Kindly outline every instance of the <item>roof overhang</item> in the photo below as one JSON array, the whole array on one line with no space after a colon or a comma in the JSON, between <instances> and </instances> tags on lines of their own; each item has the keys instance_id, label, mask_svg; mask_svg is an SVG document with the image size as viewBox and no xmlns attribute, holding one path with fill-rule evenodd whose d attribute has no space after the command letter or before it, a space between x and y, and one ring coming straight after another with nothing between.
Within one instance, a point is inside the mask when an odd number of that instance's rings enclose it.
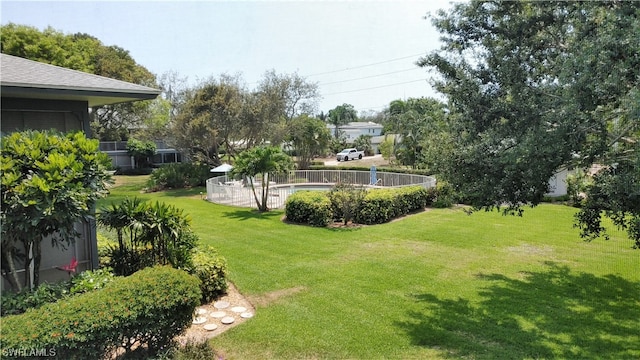
<instances>
[{"instance_id":1,"label":"roof overhang","mask_svg":"<svg viewBox=\"0 0 640 360\"><path fill-rule=\"evenodd\" d=\"M3 97L35 99L56 100L86 101L89 107L114 104L134 101L155 99L158 95L160 91L155 90L146 92L135 91L137 92L109 91L110 90L101 91L86 89L43 88L33 87L27 87L23 85L15 85L3 83L0 90Z\"/></svg>"}]
</instances>

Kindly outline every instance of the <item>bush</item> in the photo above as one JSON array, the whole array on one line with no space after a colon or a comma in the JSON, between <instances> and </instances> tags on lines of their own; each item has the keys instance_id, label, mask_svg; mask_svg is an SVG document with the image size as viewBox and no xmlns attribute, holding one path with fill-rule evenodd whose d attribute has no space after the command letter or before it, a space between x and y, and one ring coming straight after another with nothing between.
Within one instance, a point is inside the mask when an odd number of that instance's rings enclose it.
<instances>
[{"instance_id":1,"label":"bush","mask_svg":"<svg viewBox=\"0 0 640 360\"><path fill-rule=\"evenodd\" d=\"M438 208L448 208L452 206L456 201L456 197L455 192L453 188L449 183L443 182L438 182L436 188L436 195L435 199L433 203L433 207Z\"/></svg>"},{"instance_id":2,"label":"bush","mask_svg":"<svg viewBox=\"0 0 640 360\"><path fill-rule=\"evenodd\" d=\"M114 175L138 176L141 175L147 175L151 174L154 170L153 168L129 168L125 169L121 168L117 168Z\"/></svg>"},{"instance_id":3,"label":"bush","mask_svg":"<svg viewBox=\"0 0 640 360\"><path fill-rule=\"evenodd\" d=\"M103 268L101 269L85 271L73 277L70 282L71 284L70 293L72 295L85 293L90 291L97 290L102 288L115 279L111 268Z\"/></svg>"},{"instance_id":4,"label":"bush","mask_svg":"<svg viewBox=\"0 0 640 360\"><path fill-rule=\"evenodd\" d=\"M32 290L26 289L18 293L10 292L5 292L2 294L0 308L2 316L11 315L15 315L23 313L32 308L38 308L49 303L55 302L70 295L70 282L55 283L57 284L44 283Z\"/></svg>"},{"instance_id":5,"label":"bush","mask_svg":"<svg viewBox=\"0 0 640 360\"><path fill-rule=\"evenodd\" d=\"M188 188L198 186L204 186L207 179L211 177L209 166L203 164L181 163L171 163L163 166L157 169L152 173L147 185L148 191L158 191L166 189L171 189Z\"/></svg>"},{"instance_id":6,"label":"bush","mask_svg":"<svg viewBox=\"0 0 640 360\"><path fill-rule=\"evenodd\" d=\"M362 224L378 224L387 222L395 218L417 210L423 209L428 203L431 196L428 190L419 186L406 187L389 189L375 189L368 191L364 199L360 208L356 214L355 221Z\"/></svg>"},{"instance_id":7,"label":"bush","mask_svg":"<svg viewBox=\"0 0 640 360\"><path fill-rule=\"evenodd\" d=\"M145 267L155 265L165 265L169 264L176 268L185 268L190 266L191 252L197 241L197 237L190 229L190 220L181 209L174 206L158 202L150 203L135 198L125 200L118 204L113 204L109 207L102 208L97 218L100 225L116 232L118 242L107 247L102 254L107 261L105 265L112 268L116 275L128 275Z\"/></svg>"},{"instance_id":8,"label":"bush","mask_svg":"<svg viewBox=\"0 0 640 360\"><path fill-rule=\"evenodd\" d=\"M171 344L173 338L181 333L191 324L194 311L201 297L198 279L182 271L166 267L156 267L142 270L129 277L117 278L102 289L73 297L43 306L39 309L31 309L23 314L4 317L0 329L2 350L7 351L11 349L55 349L55 357L63 359L98 359L113 355L118 348L123 348L130 355L135 347L152 355Z\"/></svg>"},{"instance_id":9,"label":"bush","mask_svg":"<svg viewBox=\"0 0 640 360\"><path fill-rule=\"evenodd\" d=\"M285 206L285 214L288 221L322 227L328 225L333 218L331 207L331 202L325 192L317 191L298 191L288 197Z\"/></svg>"},{"instance_id":10,"label":"bush","mask_svg":"<svg viewBox=\"0 0 640 360\"><path fill-rule=\"evenodd\" d=\"M213 248L208 245L203 248L196 248L193 253L192 261L193 265L189 271L192 275L197 276L201 282L200 287L202 294L201 303L207 303L226 293L228 288L227 279L227 266L226 261L223 257L219 256L218 252Z\"/></svg>"}]
</instances>

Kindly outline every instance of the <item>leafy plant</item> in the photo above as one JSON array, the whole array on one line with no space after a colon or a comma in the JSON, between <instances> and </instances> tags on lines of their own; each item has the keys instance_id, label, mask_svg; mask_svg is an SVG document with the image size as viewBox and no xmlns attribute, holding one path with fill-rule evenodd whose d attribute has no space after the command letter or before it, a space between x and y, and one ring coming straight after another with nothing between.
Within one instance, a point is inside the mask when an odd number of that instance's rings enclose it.
<instances>
[{"instance_id":1,"label":"leafy plant","mask_svg":"<svg viewBox=\"0 0 640 360\"><path fill-rule=\"evenodd\" d=\"M131 199L127 198L121 203L102 208L97 218L99 223L107 228L116 231L118 244L108 247L105 254L109 261L106 265L112 268L116 275L128 275L145 267L158 264L163 265L169 264L176 268L182 268L190 266L190 252L195 246L197 238L190 230L190 220L181 209L160 202L150 203L144 202L138 198Z\"/></svg>"},{"instance_id":2,"label":"leafy plant","mask_svg":"<svg viewBox=\"0 0 640 360\"><path fill-rule=\"evenodd\" d=\"M322 227L327 226L332 219L331 201L324 192L314 191L298 191L287 198L285 208L286 219L291 222L305 224Z\"/></svg>"},{"instance_id":3,"label":"leafy plant","mask_svg":"<svg viewBox=\"0 0 640 360\"><path fill-rule=\"evenodd\" d=\"M28 131L13 133L2 138L1 171L1 184L2 202L1 206L2 272L13 289L22 289L17 273L16 264L21 254L34 254L25 258L24 265L25 275L30 273L29 268L33 265L33 281L26 275L23 284L33 287L38 285L41 254L41 243L43 238L50 236L53 245L63 247L73 243L78 235L76 225L78 221L89 218L93 212L93 204L107 193L106 188L110 178L106 170L111 163L107 155L98 151L98 141L88 139L80 132L65 135L51 131Z\"/></svg>"},{"instance_id":4,"label":"leafy plant","mask_svg":"<svg viewBox=\"0 0 640 360\"><path fill-rule=\"evenodd\" d=\"M135 159L135 167L139 169L142 168L149 168L151 164L151 157L155 154L157 146L154 142L150 141L143 141L131 138L127 142L127 153Z\"/></svg>"},{"instance_id":5,"label":"leafy plant","mask_svg":"<svg viewBox=\"0 0 640 360\"><path fill-rule=\"evenodd\" d=\"M349 183L338 183L329 191L328 196L331 202L331 208L333 212L333 219L342 220L346 226L352 219L353 219L363 200L366 194L366 190Z\"/></svg>"},{"instance_id":6,"label":"leafy plant","mask_svg":"<svg viewBox=\"0 0 640 360\"><path fill-rule=\"evenodd\" d=\"M71 279L71 286L70 291L71 295L84 293L102 288L115 279L115 278L110 268L103 268L95 270L87 270L75 276Z\"/></svg>"},{"instance_id":7,"label":"leafy plant","mask_svg":"<svg viewBox=\"0 0 640 360\"><path fill-rule=\"evenodd\" d=\"M217 251L212 246L206 246L201 248L196 248L193 253L192 265L188 272L199 278L201 282L200 287L202 294L201 303L207 303L226 293L228 288L227 277L227 264L225 259L219 255Z\"/></svg>"},{"instance_id":8,"label":"leafy plant","mask_svg":"<svg viewBox=\"0 0 640 360\"><path fill-rule=\"evenodd\" d=\"M158 191L166 189L173 189L186 188L204 185L207 179L210 178L210 167L204 164L182 163L171 163L163 166L155 170L150 177L147 185L148 191Z\"/></svg>"}]
</instances>

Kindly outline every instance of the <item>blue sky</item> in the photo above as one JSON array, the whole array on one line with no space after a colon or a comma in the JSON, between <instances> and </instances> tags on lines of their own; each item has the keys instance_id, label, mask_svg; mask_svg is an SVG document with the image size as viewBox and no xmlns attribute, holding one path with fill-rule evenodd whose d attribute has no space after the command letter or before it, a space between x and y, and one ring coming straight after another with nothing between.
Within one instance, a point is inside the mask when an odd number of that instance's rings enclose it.
<instances>
[{"instance_id":1,"label":"blue sky","mask_svg":"<svg viewBox=\"0 0 640 360\"><path fill-rule=\"evenodd\" d=\"M273 69L279 73L298 73L309 81L318 83L322 97L318 110L326 111L343 103L353 104L357 110L380 110L392 100L426 96L438 97L427 81L433 74L414 65L419 57L439 48L439 35L425 15L451 6L448 0L416 1L201 1L195 2L173 1L2 1L0 1L1 24L14 23L28 25L43 29L49 26L65 33L87 33L98 38L106 45L116 45L128 50L136 61L157 75L172 70L187 78L190 84L224 73L241 73L249 88L253 88L267 70Z\"/></svg>"}]
</instances>

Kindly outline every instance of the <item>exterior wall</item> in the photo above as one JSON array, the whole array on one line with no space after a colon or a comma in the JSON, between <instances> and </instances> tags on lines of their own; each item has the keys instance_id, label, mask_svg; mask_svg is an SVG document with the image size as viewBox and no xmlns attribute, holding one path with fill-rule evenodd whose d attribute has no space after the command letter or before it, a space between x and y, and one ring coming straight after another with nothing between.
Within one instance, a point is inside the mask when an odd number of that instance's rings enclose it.
<instances>
[{"instance_id":1,"label":"exterior wall","mask_svg":"<svg viewBox=\"0 0 640 360\"><path fill-rule=\"evenodd\" d=\"M64 132L73 131L84 131L86 135L90 137L89 115L87 102L79 101L49 100L8 98L2 97L1 106L0 130L5 134L29 129L38 130L56 129ZM78 270L98 268L98 258L95 220L88 223L80 222L76 225L81 237L71 246L66 249L51 246L50 238L42 240L42 253L40 278L42 282L68 278L68 274L55 268L69 263L74 255L79 263ZM7 289L8 284L3 280L1 289ZM19 273L19 277L23 277L25 273Z\"/></svg>"},{"instance_id":2,"label":"exterior wall","mask_svg":"<svg viewBox=\"0 0 640 360\"><path fill-rule=\"evenodd\" d=\"M64 132L73 131L83 131L90 136L89 116L86 102L41 100L33 99L2 98L1 107L2 109L0 121L0 128L3 133L9 133L28 129L39 130L57 129Z\"/></svg>"},{"instance_id":3,"label":"exterior wall","mask_svg":"<svg viewBox=\"0 0 640 360\"><path fill-rule=\"evenodd\" d=\"M562 168L554 174L549 181L550 192L545 195L555 197L567 195L567 178L569 175L574 173L574 170L570 170L566 168Z\"/></svg>"},{"instance_id":4,"label":"exterior wall","mask_svg":"<svg viewBox=\"0 0 640 360\"><path fill-rule=\"evenodd\" d=\"M347 143L353 143L359 136L363 135L376 136L380 136L383 128L382 125L370 122L353 122L346 125L338 126L339 131L345 135ZM327 127L331 132L332 136L335 132L335 125L327 125Z\"/></svg>"}]
</instances>

